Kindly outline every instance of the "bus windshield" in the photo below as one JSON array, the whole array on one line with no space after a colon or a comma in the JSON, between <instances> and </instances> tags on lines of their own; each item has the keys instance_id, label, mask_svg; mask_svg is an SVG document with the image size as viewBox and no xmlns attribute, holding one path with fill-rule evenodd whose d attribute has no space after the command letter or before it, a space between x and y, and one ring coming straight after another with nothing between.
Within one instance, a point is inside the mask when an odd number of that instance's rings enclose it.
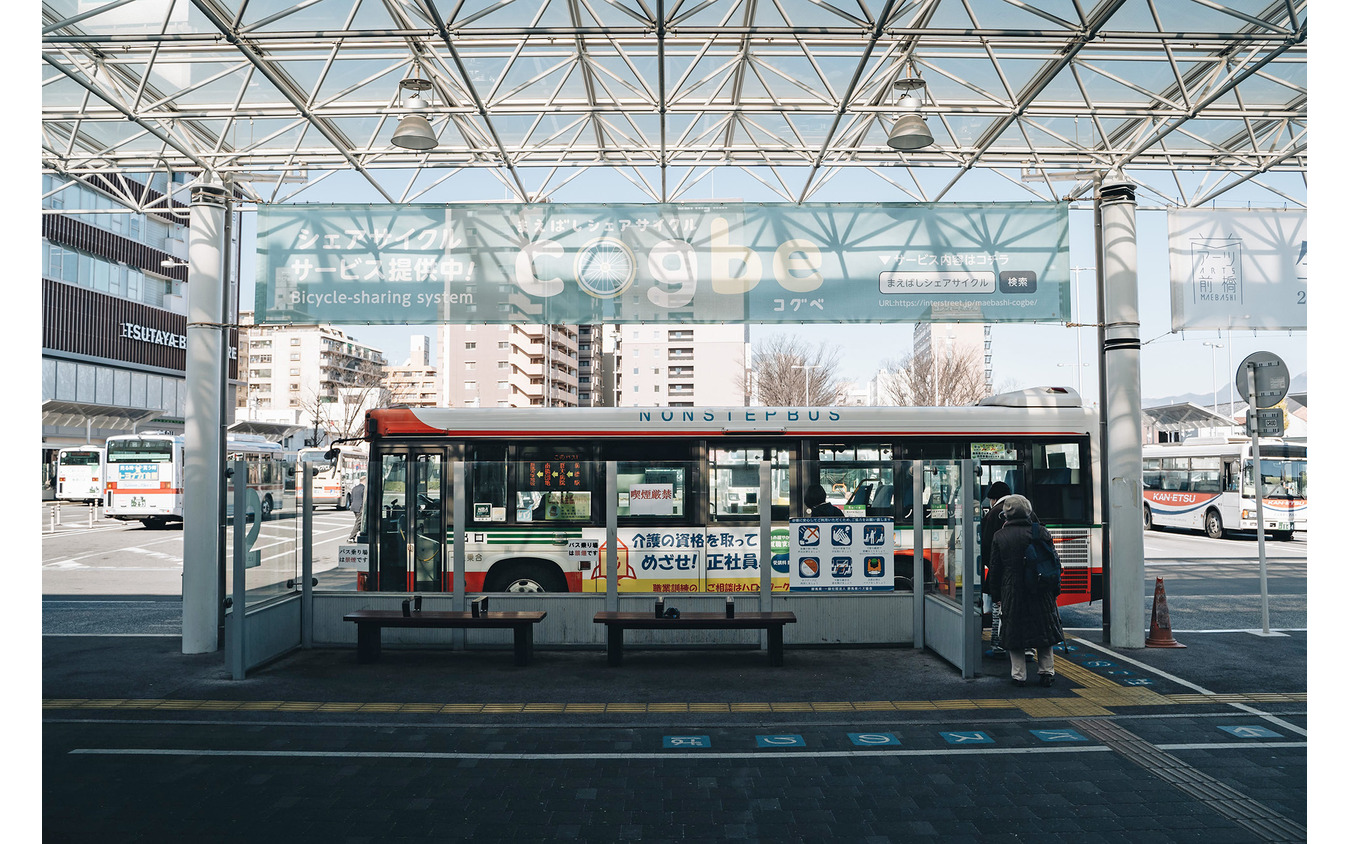
<instances>
[{"instance_id":1,"label":"bus windshield","mask_svg":"<svg viewBox=\"0 0 1350 844\"><path fill-rule=\"evenodd\" d=\"M306 450L302 450L299 455L300 462L311 463L321 463L326 464L330 462L325 456L324 450L316 450L312 451Z\"/></svg>"},{"instance_id":2,"label":"bus windshield","mask_svg":"<svg viewBox=\"0 0 1350 844\"><path fill-rule=\"evenodd\" d=\"M1307 499L1307 462L1303 459L1261 459L1262 480L1266 497L1273 498ZM1255 495L1254 481L1251 475L1251 468L1249 463L1244 470L1244 492L1248 495Z\"/></svg>"},{"instance_id":3,"label":"bus windshield","mask_svg":"<svg viewBox=\"0 0 1350 844\"><path fill-rule=\"evenodd\" d=\"M107 461L111 463L116 462L171 462L173 454L173 442L166 440L110 440L107 446Z\"/></svg>"}]
</instances>

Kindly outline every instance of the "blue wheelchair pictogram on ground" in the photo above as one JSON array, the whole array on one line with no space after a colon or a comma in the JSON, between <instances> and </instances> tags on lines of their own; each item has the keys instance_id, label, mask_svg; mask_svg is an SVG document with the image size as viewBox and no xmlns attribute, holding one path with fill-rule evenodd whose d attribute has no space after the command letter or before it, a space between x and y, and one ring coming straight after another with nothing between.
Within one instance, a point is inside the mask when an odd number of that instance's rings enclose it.
<instances>
[{"instance_id":1,"label":"blue wheelchair pictogram on ground","mask_svg":"<svg viewBox=\"0 0 1350 844\"><path fill-rule=\"evenodd\" d=\"M756 743L758 747L804 747L806 744L802 735L787 734L785 735L756 735Z\"/></svg>"}]
</instances>

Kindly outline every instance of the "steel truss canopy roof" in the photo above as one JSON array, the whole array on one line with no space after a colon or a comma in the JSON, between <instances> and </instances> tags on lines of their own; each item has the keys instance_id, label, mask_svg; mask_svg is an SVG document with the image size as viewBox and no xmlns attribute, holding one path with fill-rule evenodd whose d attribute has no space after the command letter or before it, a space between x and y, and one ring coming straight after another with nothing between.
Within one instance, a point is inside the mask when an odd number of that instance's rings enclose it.
<instances>
[{"instance_id":1,"label":"steel truss canopy roof","mask_svg":"<svg viewBox=\"0 0 1350 844\"><path fill-rule=\"evenodd\" d=\"M44 170L108 186L121 174L183 173L231 182L245 199L260 202L309 201L313 186L340 172L356 174L357 202L437 202L488 199L526 201L611 195L617 183L629 201L673 202L722 195L738 180L785 203L844 198L902 202L964 199L973 171L995 172L1024 199L1087 198L1096 179L1115 172L1139 184L1141 202L1198 207L1240 186L1275 204L1305 204L1307 159L1307 0L545 0L46 0L43 4L42 159ZM389 140L406 109L399 97L399 80L415 75L430 82L428 117L439 143L429 152L400 149ZM908 75L923 77L921 111L936 141L930 147L901 153L886 146L887 133L900 114L895 81ZM129 189L121 199L136 209L164 199ZM460 187L486 172L492 192Z\"/></svg>"},{"instance_id":2,"label":"steel truss canopy roof","mask_svg":"<svg viewBox=\"0 0 1350 844\"><path fill-rule=\"evenodd\" d=\"M1202 428L1231 427L1237 424L1233 419L1190 402L1184 402L1175 404L1142 409L1144 420L1159 430L1169 432L1182 432Z\"/></svg>"}]
</instances>

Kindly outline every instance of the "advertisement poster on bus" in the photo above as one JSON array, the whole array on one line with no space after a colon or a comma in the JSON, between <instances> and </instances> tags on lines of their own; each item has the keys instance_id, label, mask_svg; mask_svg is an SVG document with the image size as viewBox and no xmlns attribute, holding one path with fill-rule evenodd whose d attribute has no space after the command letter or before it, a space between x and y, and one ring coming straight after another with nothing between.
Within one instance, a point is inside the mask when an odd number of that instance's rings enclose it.
<instances>
[{"instance_id":1,"label":"advertisement poster on bus","mask_svg":"<svg viewBox=\"0 0 1350 844\"><path fill-rule=\"evenodd\" d=\"M852 519L808 519L790 519L790 589L795 592L894 591L892 524L886 520Z\"/></svg>"},{"instance_id":2,"label":"advertisement poster on bus","mask_svg":"<svg viewBox=\"0 0 1350 844\"><path fill-rule=\"evenodd\" d=\"M617 556L618 588L620 592L691 593L758 592L760 587L759 529L731 528L724 530L712 528L620 528L618 537ZM583 580L583 591L603 593L606 589L608 550L601 534L597 563ZM788 573L775 570L771 578L774 591L786 591L789 586Z\"/></svg>"},{"instance_id":3,"label":"advertisement poster on bus","mask_svg":"<svg viewBox=\"0 0 1350 844\"><path fill-rule=\"evenodd\" d=\"M1070 317L1068 210L1066 203L1009 202L1005 203L872 203L590 204L264 205L258 208L258 260L254 304L256 323L364 323L368 324L495 323L571 324L646 323L1033 322L1060 322Z\"/></svg>"}]
</instances>

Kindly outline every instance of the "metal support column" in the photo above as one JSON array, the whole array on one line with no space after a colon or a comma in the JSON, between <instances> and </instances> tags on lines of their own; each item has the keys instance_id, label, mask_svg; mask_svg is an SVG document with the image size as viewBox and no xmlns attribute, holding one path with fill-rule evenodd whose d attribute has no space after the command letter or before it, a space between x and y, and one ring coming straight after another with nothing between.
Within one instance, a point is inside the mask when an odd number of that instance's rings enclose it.
<instances>
[{"instance_id":1,"label":"metal support column","mask_svg":"<svg viewBox=\"0 0 1350 844\"><path fill-rule=\"evenodd\" d=\"M617 479L617 462L612 460L605 463L606 479L605 511L606 515L606 557L605 561L606 587L605 611L617 612L619 608L618 599L618 549L617 516L618 502Z\"/></svg>"},{"instance_id":2,"label":"metal support column","mask_svg":"<svg viewBox=\"0 0 1350 844\"><path fill-rule=\"evenodd\" d=\"M455 460L451 468L452 487L451 491L453 505L452 512L453 523L452 528L453 534L452 562L453 568L451 609L457 612L464 612L468 607L466 588L466 581L467 503L466 465L462 460ZM452 633L452 647L457 651L465 646L466 631L462 628L455 628Z\"/></svg>"},{"instance_id":3,"label":"metal support column","mask_svg":"<svg viewBox=\"0 0 1350 844\"><path fill-rule=\"evenodd\" d=\"M247 666L245 625L247 604L246 569L248 552L247 527L247 464L243 461L235 461L232 470L234 482L233 495L232 578L231 615L228 627L231 634L230 641L227 648L232 679L245 680ZM261 521L260 512L253 516Z\"/></svg>"},{"instance_id":4,"label":"metal support column","mask_svg":"<svg viewBox=\"0 0 1350 844\"><path fill-rule=\"evenodd\" d=\"M221 604L222 540L220 516L224 508L223 495L224 456L220 410L223 397L222 369L226 351L222 288L224 284L225 222L229 194L219 185L201 184L191 190L188 303L186 342L186 383L183 558L182 651L186 654L218 651L218 628Z\"/></svg>"},{"instance_id":5,"label":"metal support column","mask_svg":"<svg viewBox=\"0 0 1350 844\"><path fill-rule=\"evenodd\" d=\"M921 649L925 648L924 619L926 585L925 581L922 491L923 477L923 461L913 461L911 465L912 475L912 520L913 534L912 549L913 627L914 648ZM902 475L900 468L900 461L896 461L893 477L897 484Z\"/></svg>"},{"instance_id":6,"label":"metal support column","mask_svg":"<svg viewBox=\"0 0 1350 844\"><path fill-rule=\"evenodd\" d=\"M760 563L759 612L770 612L772 607L772 552L771 542L772 532L772 468L770 460L770 451L766 448L765 456L760 465L759 501ZM768 647L768 630L760 631L760 648L765 651Z\"/></svg>"},{"instance_id":7,"label":"metal support column","mask_svg":"<svg viewBox=\"0 0 1350 844\"><path fill-rule=\"evenodd\" d=\"M1101 186L1097 199L1100 207L1101 266L1099 295L1104 305L1103 379L1106 402L1101 410L1106 421L1105 470L1110 483L1107 516L1110 555L1108 563L1110 622L1109 645L1136 649L1144 647L1144 560L1142 494L1142 429L1135 189L1133 185L1122 181L1108 181Z\"/></svg>"},{"instance_id":8,"label":"metal support column","mask_svg":"<svg viewBox=\"0 0 1350 844\"><path fill-rule=\"evenodd\" d=\"M302 461L297 468L303 477L302 512L301 631L301 647L307 649L313 647L313 507L312 495L314 484L313 480L319 470Z\"/></svg>"},{"instance_id":9,"label":"metal support column","mask_svg":"<svg viewBox=\"0 0 1350 844\"><path fill-rule=\"evenodd\" d=\"M974 487L974 460L961 460L959 497L957 502L961 508L962 551L961 558L962 584L963 653L962 676L966 679L973 678L981 664L982 652L982 605L980 601L980 591L976 589L976 549L977 541L975 529L976 515L979 505L979 500Z\"/></svg>"}]
</instances>

